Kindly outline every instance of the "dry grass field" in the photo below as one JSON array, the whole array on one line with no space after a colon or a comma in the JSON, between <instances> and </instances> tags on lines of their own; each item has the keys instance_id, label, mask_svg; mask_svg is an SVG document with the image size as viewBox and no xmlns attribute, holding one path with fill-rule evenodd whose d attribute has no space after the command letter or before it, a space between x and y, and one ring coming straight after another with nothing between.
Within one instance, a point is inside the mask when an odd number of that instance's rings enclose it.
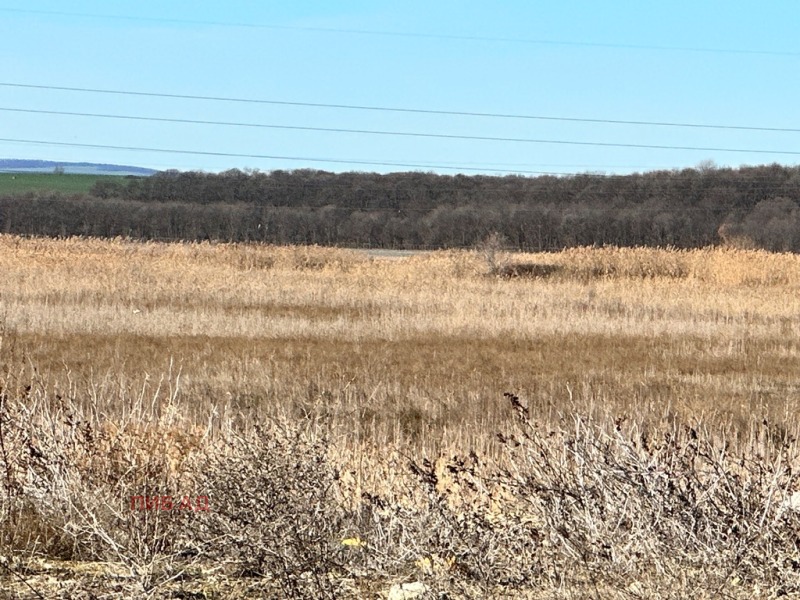
<instances>
[{"instance_id":1,"label":"dry grass field","mask_svg":"<svg viewBox=\"0 0 800 600\"><path fill-rule=\"evenodd\" d=\"M389 260L338 249L214 244L165 244L80 239L50 240L0 236L0 584L14 597L116 597L215 598L238 597L492 597L571 598L772 597L800 592L800 544L798 418L800 399L800 256L718 248L691 251L605 248L526 256L485 250L436 252ZM210 511L131 510L131 495L209 496Z\"/></svg>"}]
</instances>

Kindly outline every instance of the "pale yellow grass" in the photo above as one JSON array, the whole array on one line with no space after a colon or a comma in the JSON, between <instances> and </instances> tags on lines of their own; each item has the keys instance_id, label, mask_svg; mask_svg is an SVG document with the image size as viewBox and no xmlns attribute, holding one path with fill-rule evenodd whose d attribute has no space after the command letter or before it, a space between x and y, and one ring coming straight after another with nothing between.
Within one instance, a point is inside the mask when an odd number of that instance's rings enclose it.
<instances>
[{"instance_id":1,"label":"pale yellow grass","mask_svg":"<svg viewBox=\"0 0 800 600\"><path fill-rule=\"evenodd\" d=\"M19 352L56 386L123 377L132 385L159 378L171 360L182 373L182 397L199 420L209 406L239 414L323 414L340 424L343 432L436 445L443 439L484 446L491 443L489 434L509 415L501 399L503 391L520 392L543 411L571 402L605 411L626 411L659 419L674 413L713 414L736 420L757 410L782 415L797 402L800 367L800 256L725 249L686 251L643 249L577 249L554 254L506 256L508 262L556 265L560 269L545 278L491 278L479 253L462 251L428 253L401 260L372 259L354 251L316 248L213 244L166 244L78 239L48 240L0 236L0 315Z\"/></svg>"},{"instance_id":2,"label":"pale yellow grass","mask_svg":"<svg viewBox=\"0 0 800 600\"><path fill-rule=\"evenodd\" d=\"M800 263L795 256L728 250L673 252L645 249L572 250L558 255L516 255L515 260L561 264L569 276L555 276L549 281L521 279L507 282L481 276L480 257L467 253L436 253L399 261L368 260L353 252L317 249L198 244L168 245L80 240L53 241L1 238L0 267L5 275L2 296L7 324L22 333L133 333L143 335L197 335L275 338L290 336L333 336L339 339L387 338L396 339L423 334L489 336L508 335L525 340L542 333L592 333L728 335L768 336L796 325L800 304ZM678 263L680 276L668 276Z\"/></svg>"},{"instance_id":3,"label":"pale yellow grass","mask_svg":"<svg viewBox=\"0 0 800 600\"><path fill-rule=\"evenodd\" d=\"M183 492L200 474L190 461L235 453L230 441L256 432L249 442L272 443L254 428L277 416L277 428L296 425L311 439L329 437L327 453L336 470L337 505L363 516L373 558L398 549L400 558L385 561L399 581L421 578L419 561L469 563L473 546L501 533L484 528L484 538L447 538L436 553L396 535L442 505L430 502L432 493L464 518L478 514L477 524L518 518L536 526L530 541L565 536L555 511L534 508L542 476L571 490L569 476L576 473L586 497L602 499L591 480L619 484L613 461L645 492L621 503L621 515L631 503L632 526L651 500L645 491L699 439L714 452L710 463L726 474L728 453L739 450L753 465L739 490L765 489L767 509L795 490L789 479L796 464L800 383L800 256L737 250L576 249L552 254L503 254L498 272L547 276L497 277L479 252L434 252L396 260L373 259L356 251L247 245L137 243L121 240L47 240L0 236L0 394L6 414L4 451L19 450L4 474L7 495L13 480L26 481L36 495L30 456L68 457L75 465L70 480L78 500L97 487L127 507L128 499L105 479L110 473L132 478L131 486L168 482ZM691 590L709 574L661 571L661 565L638 564L637 541L619 533L624 521L587 516L582 534L615 529L606 536L623 558L586 566L586 573L607 573L620 594L606 594L587 578L568 546L551 564L570 565L565 579L532 579L529 596L487 577L473 597L538 597L540 586L562 597L661 597L647 590ZM60 556L58 528L40 515L6 529L8 546L28 549L32 539L49 539L49 552ZM133 534L126 559L147 563L147 536L132 512L121 525L108 525L113 535ZM370 498L376 495L399 520L393 535L370 523ZM703 564L674 555L687 540L681 533L657 551L642 545L666 565ZM758 589L732 579L739 555L720 580L731 597L758 597ZM409 461L423 464L428 456L436 481L432 492L410 474ZM532 416L515 430L510 421L516 418L503 392L517 394ZM484 548L501 556L520 536L511 530ZM390 587L375 569L361 597L374 597ZM455 454L481 464L471 488L465 467L453 468ZM700 483L714 471L690 470L675 481ZM613 436L630 439L632 445L603 454ZM729 485L728 508L741 517L738 491ZM420 521L417 538L450 521ZM237 483L245 497L260 492L246 477ZM680 517L655 510L652 525ZM516 449L507 437L536 432ZM582 472L584 458L596 458L597 472ZM214 500L225 506L235 500L230 489ZM244 597L244 592L218 588L219 597ZM586 444L559 441L588 435L599 425ZM709 561L727 549L723 545L707 549ZM733 541L746 547L759 540L741 535ZM32 438L8 436L31 425ZM103 557L104 537L95 535L93 543ZM516 568L530 570L530 554ZM261 461L246 472L258 476ZM476 582L459 571L454 578ZM647 460L629 463L638 452ZM718 530L730 527L721 515Z\"/></svg>"}]
</instances>

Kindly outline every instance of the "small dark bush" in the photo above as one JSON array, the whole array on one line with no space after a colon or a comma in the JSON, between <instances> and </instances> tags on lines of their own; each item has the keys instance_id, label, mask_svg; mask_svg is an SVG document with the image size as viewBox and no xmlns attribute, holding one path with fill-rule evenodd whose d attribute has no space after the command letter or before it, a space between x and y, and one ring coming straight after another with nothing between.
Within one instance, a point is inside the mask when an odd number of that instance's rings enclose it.
<instances>
[{"instance_id":1,"label":"small dark bush","mask_svg":"<svg viewBox=\"0 0 800 600\"><path fill-rule=\"evenodd\" d=\"M541 263L513 263L502 266L498 271L498 276L505 278L547 278L563 270L561 265Z\"/></svg>"}]
</instances>

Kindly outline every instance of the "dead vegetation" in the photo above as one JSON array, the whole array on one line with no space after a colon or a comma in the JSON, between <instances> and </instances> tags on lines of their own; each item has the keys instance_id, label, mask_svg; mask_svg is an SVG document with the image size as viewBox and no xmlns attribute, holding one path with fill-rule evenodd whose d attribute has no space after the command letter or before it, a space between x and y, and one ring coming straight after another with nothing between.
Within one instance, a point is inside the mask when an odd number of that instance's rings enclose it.
<instances>
[{"instance_id":1,"label":"dead vegetation","mask_svg":"<svg viewBox=\"0 0 800 600\"><path fill-rule=\"evenodd\" d=\"M314 248L32 240L0 236L0 266L6 276L0 292L0 587L19 597L294 597L767 598L800 593L800 493L797 412L800 259L792 255L728 249L693 251L585 249L540 256L502 255L507 264L557 265L547 276L487 277L485 257L470 252L442 252L395 261L370 260L356 253ZM149 510L131 502L138 495L151 499ZM197 510L199 497L208 497L208 510Z\"/></svg>"}]
</instances>

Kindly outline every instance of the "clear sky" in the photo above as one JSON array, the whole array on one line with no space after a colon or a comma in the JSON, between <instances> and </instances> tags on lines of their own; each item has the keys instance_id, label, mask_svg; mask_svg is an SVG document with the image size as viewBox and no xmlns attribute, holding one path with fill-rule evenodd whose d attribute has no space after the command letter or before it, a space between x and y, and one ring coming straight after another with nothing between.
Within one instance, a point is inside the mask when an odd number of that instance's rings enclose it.
<instances>
[{"instance_id":1,"label":"clear sky","mask_svg":"<svg viewBox=\"0 0 800 600\"><path fill-rule=\"evenodd\" d=\"M0 131L0 158L103 162L151 167L219 171L232 168L388 171L485 172L625 172L694 166L706 161L729 165L800 162L800 1L598 0L511 1L431 0L385 1L236 0L216 1L0 0ZM789 129L793 132L437 114L306 106L302 103L617 121L636 121ZM64 87L269 101L250 103L45 89L18 85ZM22 112L18 109L266 125L280 128L168 122ZM538 142L487 140L285 129L280 126L534 140ZM82 144L241 155L224 156L86 147ZM682 147L699 149L624 147L603 144Z\"/></svg>"}]
</instances>

